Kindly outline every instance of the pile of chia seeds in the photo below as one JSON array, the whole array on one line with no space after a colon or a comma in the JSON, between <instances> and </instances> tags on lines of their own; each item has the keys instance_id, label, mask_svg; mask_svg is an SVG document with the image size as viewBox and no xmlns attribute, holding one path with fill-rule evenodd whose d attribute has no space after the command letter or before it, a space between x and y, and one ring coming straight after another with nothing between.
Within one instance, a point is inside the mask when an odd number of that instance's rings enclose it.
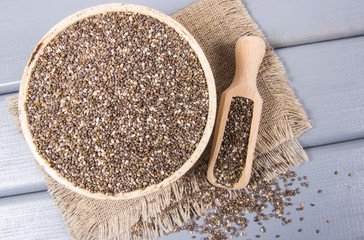
<instances>
[{"instance_id":1,"label":"pile of chia seeds","mask_svg":"<svg viewBox=\"0 0 364 240\"><path fill-rule=\"evenodd\" d=\"M56 36L44 49L37 60L30 77L26 101L26 111L32 136L39 153L58 174L76 186L92 192L110 195L142 189L159 183L170 176L184 164L193 153L203 134L208 114L208 90L204 72L196 54L187 41L172 28L154 18L145 15L120 12L111 12L89 17L71 25Z\"/></svg>"}]
</instances>

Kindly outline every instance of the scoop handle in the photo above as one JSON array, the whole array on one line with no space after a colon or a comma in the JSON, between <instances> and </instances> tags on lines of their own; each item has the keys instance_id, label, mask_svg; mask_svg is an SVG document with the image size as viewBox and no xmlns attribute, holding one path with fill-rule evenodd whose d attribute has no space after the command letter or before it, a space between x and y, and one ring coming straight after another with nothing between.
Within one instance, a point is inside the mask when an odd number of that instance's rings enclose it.
<instances>
[{"instance_id":1,"label":"scoop handle","mask_svg":"<svg viewBox=\"0 0 364 240\"><path fill-rule=\"evenodd\" d=\"M256 88L256 80L259 68L265 53L266 45L264 41L261 38L252 36L246 36L239 38L236 44L235 52L236 62L236 67L235 76L233 81L231 85L233 87L237 87L238 85L242 85L246 86L247 84L252 87Z\"/></svg>"}]
</instances>

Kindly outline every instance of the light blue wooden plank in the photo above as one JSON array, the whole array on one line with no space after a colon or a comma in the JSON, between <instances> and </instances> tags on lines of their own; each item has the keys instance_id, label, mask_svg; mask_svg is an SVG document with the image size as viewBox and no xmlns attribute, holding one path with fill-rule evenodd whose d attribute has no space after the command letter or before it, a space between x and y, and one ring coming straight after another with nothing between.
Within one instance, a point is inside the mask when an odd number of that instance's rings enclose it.
<instances>
[{"instance_id":1,"label":"light blue wooden plank","mask_svg":"<svg viewBox=\"0 0 364 240\"><path fill-rule=\"evenodd\" d=\"M312 44L289 48L281 49L277 51L287 69L288 76L291 81L291 85L307 111L309 117L312 121L313 129L303 135L300 140L305 147L363 138L364 132L364 37L357 37L349 39Z\"/></svg>"},{"instance_id":2,"label":"light blue wooden plank","mask_svg":"<svg viewBox=\"0 0 364 240\"><path fill-rule=\"evenodd\" d=\"M37 193L4 198L0 198L0 239L5 240L21 239L32 240L64 240L69 239L67 231L61 215L56 208L51 199L51 197L46 191L41 193Z\"/></svg>"},{"instance_id":3,"label":"light blue wooden plank","mask_svg":"<svg viewBox=\"0 0 364 240\"><path fill-rule=\"evenodd\" d=\"M32 156L17 127L15 126L14 121L7 108L7 103L5 99L11 95L0 96L0 169L0 197L36 191L46 190L46 185L40 172L36 166Z\"/></svg>"},{"instance_id":4,"label":"light blue wooden plank","mask_svg":"<svg viewBox=\"0 0 364 240\"><path fill-rule=\"evenodd\" d=\"M15 92L18 92L19 90L20 82L22 81L12 81L14 82L9 82L0 84L0 95L7 94Z\"/></svg>"},{"instance_id":5,"label":"light blue wooden plank","mask_svg":"<svg viewBox=\"0 0 364 240\"><path fill-rule=\"evenodd\" d=\"M363 159L364 151L364 140L312 148L307 151L311 161L295 169L299 176L307 176L310 185L307 189L300 186L297 180L291 188L300 187L302 194L292 198L294 206L285 208L293 214L288 217L292 219L292 223L282 227L280 220L273 219L263 224L268 230L264 234L259 231L260 226L251 221L246 231L248 238L256 239L253 237L258 234L263 236L259 239L272 240L276 234L281 235L280 239L287 240L295 239L300 240L314 239L327 240L343 240L364 239L364 209L361 205L364 201L364 163ZM48 193L38 193L14 197L0 198L0 239L67 239L65 227L59 214L52 202ZM190 239L190 235L186 231L160 238L179 240ZM303 202L305 210L300 212L295 210ZM304 217L304 221L299 221L299 217ZM300 228L304 230L300 233L296 231ZM316 229L320 229L320 234L316 234ZM327 220L331 220L333 222L328 225ZM320 195L317 190L324 190ZM314 202L315 208L309 205ZM247 215L252 220L253 215ZM338 175L333 174L338 170ZM350 172L353 176L349 177Z\"/></svg>"},{"instance_id":6,"label":"light blue wooden plank","mask_svg":"<svg viewBox=\"0 0 364 240\"><path fill-rule=\"evenodd\" d=\"M275 47L285 47L295 45L311 43L315 42L364 35L364 1L360 0L341 1L325 0L242 0L251 14L266 35L270 43Z\"/></svg>"}]
</instances>

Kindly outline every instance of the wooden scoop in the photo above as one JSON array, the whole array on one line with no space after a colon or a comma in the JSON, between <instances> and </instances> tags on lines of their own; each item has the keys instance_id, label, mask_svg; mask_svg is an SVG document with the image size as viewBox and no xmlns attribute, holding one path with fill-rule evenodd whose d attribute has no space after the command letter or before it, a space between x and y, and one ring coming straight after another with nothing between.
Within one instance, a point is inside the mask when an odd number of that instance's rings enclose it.
<instances>
[{"instance_id":1,"label":"wooden scoop","mask_svg":"<svg viewBox=\"0 0 364 240\"><path fill-rule=\"evenodd\" d=\"M259 94L256 84L257 73L265 53L265 43L261 38L249 36L247 37L242 37L237 41L235 50L236 56L236 70L233 82L232 83L229 88L224 91L221 98L216 123L212 148L208 169L207 176L211 184L220 187L232 189L240 189L245 187L248 183L250 178L253 158L254 154L257 136L261 115L263 101ZM219 153L224 133L228 115L233 97L241 97L249 99L253 101L253 107L250 131L246 157L244 167L238 182L234 183L232 187L227 187L217 182L217 180L214 175L214 169L217 157Z\"/></svg>"}]
</instances>

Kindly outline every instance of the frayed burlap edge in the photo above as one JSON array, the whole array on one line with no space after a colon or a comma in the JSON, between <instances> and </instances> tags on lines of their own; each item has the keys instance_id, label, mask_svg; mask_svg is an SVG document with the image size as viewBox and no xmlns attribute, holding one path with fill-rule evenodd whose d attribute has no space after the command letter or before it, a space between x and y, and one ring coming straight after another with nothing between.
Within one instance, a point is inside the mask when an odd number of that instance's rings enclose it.
<instances>
[{"instance_id":1,"label":"frayed burlap edge","mask_svg":"<svg viewBox=\"0 0 364 240\"><path fill-rule=\"evenodd\" d=\"M190 171L185 178L181 179L160 191L144 197L123 201L97 200L78 195L60 185L45 174L49 190L56 205L60 210L64 218L71 237L75 239L154 239L169 232L182 225L191 218L209 210L214 206L218 205L218 202L207 203L195 202L191 199L184 199L190 192L203 193L198 186L209 185L205 177L196 178ZM295 138L311 127L305 113L300 105L293 92L287 85L288 80L285 76L284 66L268 44L267 51L258 75L258 88L265 102L263 109L264 114L259 132L256 155L253 165L252 183L261 178L272 178L292 167L297 166L308 159L304 151ZM223 66L213 59L214 55L209 55L209 49L203 48L212 43L199 39L198 32L203 32L200 25L193 25L192 22L204 18L212 22L218 22L221 28L233 25L232 34L223 37L230 38L230 42L235 42L238 37L244 35L255 35L265 39L262 33L239 1L233 0L202 0L174 15L196 38L204 50L211 64L215 77L220 77ZM17 116L17 97L15 96L10 99L9 109L14 116L15 121L19 127L19 120ZM216 79L218 96L229 86L230 82ZM209 154L205 153L200 162L200 166L193 168L206 172L204 165ZM227 53L230 57L222 60L230 64L234 63L233 55ZM233 71L224 72L226 79L232 79ZM226 191L233 198L236 191ZM202 16L193 16L197 12ZM169 208L172 202L174 207ZM139 230L137 235L135 230Z\"/></svg>"},{"instance_id":2,"label":"frayed burlap edge","mask_svg":"<svg viewBox=\"0 0 364 240\"><path fill-rule=\"evenodd\" d=\"M69 231L70 236L76 239L130 239L133 237L129 231L137 222L141 221L146 224L145 229L147 229L147 223L152 220L147 216L155 216L170 205L171 195L173 195L174 201L179 202L184 198L184 191L186 187L192 192L200 190L196 186L197 179L192 179L188 185L184 184L173 183L162 190L140 198L123 201L107 200L100 200L84 197L69 190L56 182L46 174L45 175L48 185L48 190L53 197L55 203L65 220ZM168 223L165 219L158 228L159 232L168 229ZM156 237L153 231L144 233L144 239L153 239ZM112 212L113 206L115 202L119 202L118 213Z\"/></svg>"},{"instance_id":3,"label":"frayed burlap edge","mask_svg":"<svg viewBox=\"0 0 364 240\"><path fill-rule=\"evenodd\" d=\"M6 99L8 102L8 109L10 113L13 117L14 122L20 131L21 131L20 122L18 115L18 95L14 95L14 96L9 97Z\"/></svg>"}]
</instances>

